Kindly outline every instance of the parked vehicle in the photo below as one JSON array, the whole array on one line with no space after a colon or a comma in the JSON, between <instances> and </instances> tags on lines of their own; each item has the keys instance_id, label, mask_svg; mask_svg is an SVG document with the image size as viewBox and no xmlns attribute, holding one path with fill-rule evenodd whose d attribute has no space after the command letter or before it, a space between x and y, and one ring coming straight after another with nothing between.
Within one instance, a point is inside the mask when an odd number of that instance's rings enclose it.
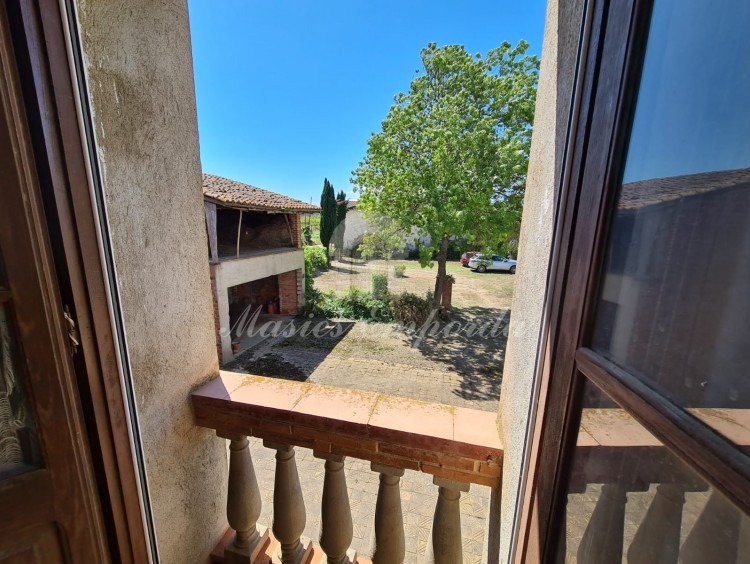
<instances>
[{"instance_id":1,"label":"parked vehicle","mask_svg":"<svg viewBox=\"0 0 750 564\"><path fill-rule=\"evenodd\" d=\"M508 258L502 258L496 255L491 256L487 255L477 254L469 260L468 265L471 269L481 273L489 271L504 271L514 275L516 271L517 260Z\"/></svg>"},{"instance_id":2,"label":"parked vehicle","mask_svg":"<svg viewBox=\"0 0 750 564\"><path fill-rule=\"evenodd\" d=\"M464 267L468 267L468 264L471 258L479 254L476 252L464 252L461 256L459 261L462 266Z\"/></svg>"}]
</instances>

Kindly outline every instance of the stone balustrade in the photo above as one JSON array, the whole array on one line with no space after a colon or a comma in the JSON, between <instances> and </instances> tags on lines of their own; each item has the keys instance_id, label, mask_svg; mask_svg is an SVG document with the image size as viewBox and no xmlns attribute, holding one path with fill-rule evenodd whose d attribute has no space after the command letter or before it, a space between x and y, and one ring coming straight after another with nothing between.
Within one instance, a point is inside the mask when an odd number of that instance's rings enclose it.
<instances>
[{"instance_id":1,"label":"stone balustrade","mask_svg":"<svg viewBox=\"0 0 750 564\"><path fill-rule=\"evenodd\" d=\"M583 531L577 546L566 547L567 535L561 539L560 553L568 552L568 559L583 564L626 561L634 563L720 562L729 564L750 562L750 542L740 543L740 529L750 530L750 521L644 428L620 409L584 409L568 490L566 517L575 521L568 531ZM689 411L741 446L750 432L750 415L747 410L706 408L694 408ZM596 501L590 513L592 498Z\"/></svg>"},{"instance_id":2,"label":"stone balustrade","mask_svg":"<svg viewBox=\"0 0 750 564\"><path fill-rule=\"evenodd\" d=\"M215 552L215 561L229 563L280 562L284 564L321 562L338 563L366 562L350 549L353 527L343 463L348 456L370 461L372 471L380 474L374 521L375 544L372 561L379 564L398 564L405 559L404 521L399 485L405 469L431 473L438 492L431 534L426 556L428 562L455 564L463 563L459 497L474 483L488 486L499 492L503 454L493 413L433 404L365 392L224 372L220 376L191 394L196 423L229 440L230 463L227 514L230 530ZM567 557L581 563L620 562L699 562L697 555L711 554L714 562L750 562L750 543L740 543L741 530L750 530L750 522L634 420L620 409L585 409L583 414L574 463L570 475L568 502L564 517L569 520L569 532L582 531ZM321 510L321 533L318 545L302 538L306 517L295 459L295 447L310 448L325 468ZM266 447L276 450L273 527L270 532L256 524L261 512L261 498L248 446L248 436L259 437ZM740 445L750 431L750 416L746 410L693 409L689 411ZM490 515L487 528L497 527L498 515ZM567 535L562 535L560 550L565 554ZM687 509L686 496L694 501ZM688 514L689 530L683 527Z\"/></svg>"},{"instance_id":3,"label":"stone balustrade","mask_svg":"<svg viewBox=\"0 0 750 564\"><path fill-rule=\"evenodd\" d=\"M364 562L351 551L352 521L343 462L347 456L370 461L372 470L381 474L374 519L375 543L372 561L378 564L397 564L404 561L405 545L399 481L405 469L431 473L438 490L428 560L440 564L459 564L463 562L459 497L473 482L499 490L503 455L494 413L415 401L372 393L221 371L220 376L191 394L196 423L230 440L230 467L227 515L231 531L214 553L217 561L233 563L261 562L270 553L276 563L318 562L322 550L328 563ZM309 448L325 467L320 535L318 546L302 538L306 517L295 460L295 447ZM261 530L257 523L262 503L247 443L247 436L259 437L265 446L276 450L276 464L272 531Z\"/></svg>"}]
</instances>

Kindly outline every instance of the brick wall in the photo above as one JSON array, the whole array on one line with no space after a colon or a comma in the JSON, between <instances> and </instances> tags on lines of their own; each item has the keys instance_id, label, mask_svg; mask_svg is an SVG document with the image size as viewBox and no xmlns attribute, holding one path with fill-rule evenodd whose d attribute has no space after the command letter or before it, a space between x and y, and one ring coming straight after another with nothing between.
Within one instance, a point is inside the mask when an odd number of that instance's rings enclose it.
<instances>
[{"instance_id":1,"label":"brick wall","mask_svg":"<svg viewBox=\"0 0 750 564\"><path fill-rule=\"evenodd\" d=\"M220 335L220 322L218 300L216 280L216 265L210 265L210 276L212 296L215 330L216 348L217 346L218 357L220 365L223 363L222 352L222 347Z\"/></svg>"},{"instance_id":2,"label":"brick wall","mask_svg":"<svg viewBox=\"0 0 750 564\"><path fill-rule=\"evenodd\" d=\"M302 303L301 298L302 287L300 283L302 281L302 269L286 272L278 275L280 303L280 313L290 315L295 315L299 314Z\"/></svg>"}]
</instances>

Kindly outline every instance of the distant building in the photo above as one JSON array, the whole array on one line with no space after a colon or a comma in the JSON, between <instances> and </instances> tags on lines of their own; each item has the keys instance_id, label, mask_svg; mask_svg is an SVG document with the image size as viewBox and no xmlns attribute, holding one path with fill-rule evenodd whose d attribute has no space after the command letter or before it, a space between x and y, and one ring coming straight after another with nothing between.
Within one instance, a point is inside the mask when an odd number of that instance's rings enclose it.
<instances>
[{"instance_id":1,"label":"distant building","mask_svg":"<svg viewBox=\"0 0 750 564\"><path fill-rule=\"evenodd\" d=\"M217 334L217 346L222 364L234 359L231 344L235 336L229 333L249 305L254 310L259 306L263 313L297 315L304 304L304 260L301 237L300 214L321 211L318 206L246 184L210 174L203 174L203 190L215 321Z\"/></svg>"},{"instance_id":2,"label":"distant building","mask_svg":"<svg viewBox=\"0 0 750 564\"><path fill-rule=\"evenodd\" d=\"M358 206L358 200L350 200L348 203L348 209L345 221L344 241L343 246L344 254L350 256L356 251L363 241L364 235L369 232L373 232L377 227L373 225L364 218ZM411 233L405 238L404 251L410 252L415 250L418 242L423 245L429 245L430 241L430 235L419 236L416 228L412 228Z\"/></svg>"}]
</instances>

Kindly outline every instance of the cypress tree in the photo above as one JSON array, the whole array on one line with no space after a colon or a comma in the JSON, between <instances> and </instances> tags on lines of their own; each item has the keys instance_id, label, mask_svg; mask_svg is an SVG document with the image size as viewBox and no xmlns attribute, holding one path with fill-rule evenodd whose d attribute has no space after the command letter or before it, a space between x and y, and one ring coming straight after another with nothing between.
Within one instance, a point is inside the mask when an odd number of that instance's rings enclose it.
<instances>
[{"instance_id":1,"label":"cypress tree","mask_svg":"<svg viewBox=\"0 0 750 564\"><path fill-rule=\"evenodd\" d=\"M336 224L336 216L337 212L335 195L333 185L325 178L323 189L321 196L320 238L321 242L326 249L329 265L330 263L330 246L331 240Z\"/></svg>"},{"instance_id":2,"label":"cypress tree","mask_svg":"<svg viewBox=\"0 0 750 564\"><path fill-rule=\"evenodd\" d=\"M345 228L345 220L347 212L347 207L348 203L345 192L342 189L336 196L336 227L334 233L334 243L336 247L336 252L337 260L341 260L341 257L343 249Z\"/></svg>"}]
</instances>

